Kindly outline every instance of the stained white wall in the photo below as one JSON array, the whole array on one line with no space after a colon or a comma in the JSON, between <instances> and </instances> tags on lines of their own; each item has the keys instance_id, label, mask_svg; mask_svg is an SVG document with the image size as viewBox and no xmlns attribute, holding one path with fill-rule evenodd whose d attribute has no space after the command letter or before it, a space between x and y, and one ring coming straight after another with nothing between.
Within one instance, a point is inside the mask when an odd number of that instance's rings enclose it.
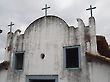
<instances>
[{"instance_id":1,"label":"stained white wall","mask_svg":"<svg viewBox=\"0 0 110 82\"><path fill-rule=\"evenodd\" d=\"M98 67L97 63L93 63L93 66L89 65L88 64L85 57L85 51L87 50L94 51L92 52L96 53L96 46L95 25L95 19L90 17L89 22L90 20L89 25L90 42L87 43L91 44L89 46L85 44L85 31L86 27L82 20L81 19L77 19L78 23L78 28L70 27L67 25L65 21L58 17L54 16L48 16L45 18L46 17L42 17L38 19L29 25L29 26L26 30L23 35L20 35L18 30L13 35L12 44L13 48L10 52L14 54L15 51L24 51L24 67L22 71L15 71L10 67L8 71L8 73L7 82L25 82L26 80L26 75L58 75L58 81L61 82L102 82L95 78L95 72L99 72L97 71L99 67ZM63 47L66 46L72 46L74 45L80 45L80 57L81 63L80 61L81 66L80 69L70 70L65 69L64 66L64 54ZM45 56L44 60L43 58L42 60L41 57L42 52ZM105 68L99 70L103 71L102 70L107 68L109 72L109 67L105 66ZM11 57L10 61L14 61L13 60L12 54ZM104 71L104 75L105 74L108 72Z\"/></svg>"},{"instance_id":2,"label":"stained white wall","mask_svg":"<svg viewBox=\"0 0 110 82\"><path fill-rule=\"evenodd\" d=\"M27 29L24 34L25 66L24 68L26 75L58 75L59 76L59 82L89 82L88 73L84 56L84 28L85 26L82 25L82 20L80 26L80 29L77 29L78 32L77 32L78 34L75 34L76 33L76 29L73 27L69 27L63 20L57 17L54 16L50 16L46 18L43 17L34 22ZM80 52L81 57L81 69L78 69L78 70L68 70L64 68L63 64L64 64L64 52L63 52L63 48L65 46L81 45L80 48L82 50ZM41 59L41 55L43 53L45 54L45 58L44 59ZM81 32L81 29L83 29L83 31ZM81 25L83 28L81 28ZM82 38L81 36L83 36ZM83 43L83 46L82 46Z\"/></svg>"},{"instance_id":3,"label":"stained white wall","mask_svg":"<svg viewBox=\"0 0 110 82\"><path fill-rule=\"evenodd\" d=\"M61 70L63 67L62 62L63 64L63 46L65 46L69 45L68 38L69 40L68 33L68 26L62 21L57 18L49 17L49 20L47 17L46 21L44 18L38 21L37 22L39 23L35 23L28 28L32 28L31 30L27 29L24 35L25 40L24 38L24 42L26 46L24 47L26 52L25 52L27 59L26 57L26 62L30 62L29 63L26 68L28 68L27 70L27 74L35 75L35 74L39 75L46 74L58 74L59 70ZM43 59L41 59L41 54L43 53L45 54L45 58Z\"/></svg>"},{"instance_id":4,"label":"stained white wall","mask_svg":"<svg viewBox=\"0 0 110 82\"><path fill-rule=\"evenodd\" d=\"M0 82L7 82L7 70L1 70L0 73Z\"/></svg>"},{"instance_id":5,"label":"stained white wall","mask_svg":"<svg viewBox=\"0 0 110 82\"><path fill-rule=\"evenodd\" d=\"M89 62L89 65L90 77L91 82L110 82L110 65L108 64L97 62L93 61L95 62Z\"/></svg>"}]
</instances>

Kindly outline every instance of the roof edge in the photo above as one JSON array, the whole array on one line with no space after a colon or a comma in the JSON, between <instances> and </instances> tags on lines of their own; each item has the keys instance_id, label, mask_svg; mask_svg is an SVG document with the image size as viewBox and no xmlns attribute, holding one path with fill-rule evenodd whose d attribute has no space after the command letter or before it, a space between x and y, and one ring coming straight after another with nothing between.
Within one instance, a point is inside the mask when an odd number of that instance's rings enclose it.
<instances>
[{"instance_id":1,"label":"roof edge","mask_svg":"<svg viewBox=\"0 0 110 82\"><path fill-rule=\"evenodd\" d=\"M98 54L89 53L91 52L86 52L85 54L88 62L95 61L101 62L102 64L102 62L105 63L110 64L110 58L109 58L105 56L103 56L97 53Z\"/></svg>"}]
</instances>

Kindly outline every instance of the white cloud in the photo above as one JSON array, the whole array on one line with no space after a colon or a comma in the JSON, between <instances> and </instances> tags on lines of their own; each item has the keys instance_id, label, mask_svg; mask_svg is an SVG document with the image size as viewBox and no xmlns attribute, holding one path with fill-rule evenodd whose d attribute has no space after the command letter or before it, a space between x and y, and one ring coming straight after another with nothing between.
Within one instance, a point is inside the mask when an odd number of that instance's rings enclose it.
<instances>
[{"instance_id":1,"label":"white cloud","mask_svg":"<svg viewBox=\"0 0 110 82\"><path fill-rule=\"evenodd\" d=\"M57 6L61 9L65 9L72 6L74 2L74 0L55 0L57 4Z\"/></svg>"}]
</instances>

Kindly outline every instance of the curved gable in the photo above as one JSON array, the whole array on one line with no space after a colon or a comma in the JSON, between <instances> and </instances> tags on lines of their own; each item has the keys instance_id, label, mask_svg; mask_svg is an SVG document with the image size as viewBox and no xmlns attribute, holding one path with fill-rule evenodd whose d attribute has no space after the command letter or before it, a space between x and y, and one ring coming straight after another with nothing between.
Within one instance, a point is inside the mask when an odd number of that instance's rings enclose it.
<instances>
[{"instance_id":1,"label":"curved gable","mask_svg":"<svg viewBox=\"0 0 110 82\"><path fill-rule=\"evenodd\" d=\"M45 23L47 25L54 24L55 22L60 25L61 24L65 25L64 26L65 28L65 26L69 27L65 21L59 17L50 15L48 16L44 17L46 16L44 16L40 18L39 18L30 24L25 31L24 34L27 32L30 32L35 26L36 24L36 28L40 26Z\"/></svg>"},{"instance_id":2,"label":"curved gable","mask_svg":"<svg viewBox=\"0 0 110 82\"><path fill-rule=\"evenodd\" d=\"M36 20L32 23L29 26L26 30L24 34L24 46L25 44L24 48L26 55L27 56L32 59L28 60L24 60L30 62L29 66L32 67L30 66L34 67L33 66L37 67L37 71L36 72L36 68L29 68L29 69L31 73L31 74L40 73L43 71L39 68L44 68L48 69L48 67L52 66L53 67L49 69L49 73L50 72L54 72L53 71L55 72L54 67L54 63L58 61L59 62L61 61L59 60L55 60L61 58L62 58L62 54L61 50L64 48L62 47L68 45L68 41L70 37L73 38L73 34L72 36L69 32L69 27L65 21L58 17L54 16L48 16L46 17L42 17ZM43 60L42 58L42 53L44 56ZM73 39L71 39L72 42L70 43L73 43ZM45 72L47 75L48 71ZM51 63L47 63L50 61L51 61ZM46 62L42 62L42 60L44 61Z\"/></svg>"}]
</instances>

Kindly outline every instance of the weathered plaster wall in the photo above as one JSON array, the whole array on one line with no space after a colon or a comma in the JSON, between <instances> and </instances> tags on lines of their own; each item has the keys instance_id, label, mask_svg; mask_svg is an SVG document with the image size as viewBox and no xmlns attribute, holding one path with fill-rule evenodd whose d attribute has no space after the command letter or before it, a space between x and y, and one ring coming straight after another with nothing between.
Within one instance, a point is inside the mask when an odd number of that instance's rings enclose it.
<instances>
[{"instance_id":1,"label":"weathered plaster wall","mask_svg":"<svg viewBox=\"0 0 110 82\"><path fill-rule=\"evenodd\" d=\"M92 82L92 81L95 77L94 78L95 71L92 75L92 70L90 73L90 69L97 70L94 68L97 68L97 63L93 63L94 65L93 67L87 63L85 56L85 51L87 51L87 50L91 52L96 53L97 49L95 48L97 47L96 43L95 24L95 20L93 17L89 19L89 26L85 26L85 25L81 19L77 19L78 23L78 27L76 28L72 26L70 27L67 25L65 21L58 17L54 16L48 16L46 17L42 17L31 23L24 33L25 34L20 35L20 31L19 30L15 32L12 36L13 38L11 39L11 34L10 36L7 44L8 46L11 40L12 49L12 50L8 52L9 54L10 52L11 57L8 56L8 54L7 53L7 58L9 57L9 58L12 64L13 58L13 54L17 51L22 52L20 51L24 51L25 52L24 57L24 67L22 71L15 71L10 67L8 71L8 78L7 76L8 81L6 82L25 82L26 80L26 75L58 75L58 81L61 82ZM64 66L64 54L63 47L66 46L72 46L74 45L80 45L80 61L81 59L80 66L81 66L80 69L70 70L65 69ZM43 54L45 55L44 59L41 58L41 54ZM86 42L86 35L90 37L89 38ZM97 79L95 79L94 82L97 82ZM93 79L91 78L92 76L93 78ZM106 75L106 70L105 73Z\"/></svg>"},{"instance_id":2,"label":"weathered plaster wall","mask_svg":"<svg viewBox=\"0 0 110 82\"><path fill-rule=\"evenodd\" d=\"M17 47L16 51L19 52L24 52L23 48L24 48L23 44L24 46L24 34L20 34L22 35L18 36L18 39L16 40L18 40L16 44L16 49Z\"/></svg>"},{"instance_id":3,"label":"weathered plaster wall","mask_svg":"<svg viewBox=\"0 0 110 82\"><path fill-rule=\"evenodd\" d=\"M13 34L14 33L10 32L8 33L7 34L7 40L5 49L4 60L6 61L10 61L10 54L12 53L10 49L11 49L12 45L13 38Z\"/></svg>"},{"instance_id":4,"label":"weathered plaster wall","mask_svg":"<svg viewBox=\"0 0 110 82\"><path fill-rule=\"evenodd\" d=\"M21 82L24 81L22 82L26 81L24 80L25 76L23 71L15 71L13 67L14 61L14 57L13 57L15 53L15 52L20 51L20 52L23 51L23 44L24 36L21 34L20 33L21 31L20 30L16 30L15 33L9 33L8 35L7 42L6 53L7 51L6 57L10 57L9 58L10 65L6 74L8 75L6 76L8 77L4 78L8 80L4 82ZM8 49L8 45L11 45L11 49L8 51L7 47ZM23 81L22 79L23 77Z\"/></svg>"},{"instance_id":5,"label":"weathered plaster wall","mask_svg":"<svg viewBox=\"0 0 110 82\"><path fill-rule=\"evenodd\" d=\"M91 82L110 82L110 65L104 63L96 62L90 62L88 63L89 65L90 78Z\"/></svg>"},{"instance_id":6,"label":"weathered plaster wall","mask_svg":"<svg viewBox=\"0 0 110 82\"><path fill-rule=\"evenodd\" d=\"M94 17L90 17L89 20L89 26L90 30L89 28L90 32L90 49L91 47L90 52L96 54L97 53L97 49L96 36L96 31L95 18Z\"/></svg>"},{"instance_id":7,"label":"weathered plaster wall","mask_svg":"<svg viewBox=\"0 0 110 82\"><path fill-rule=\"evenodd\" d=\"M5 70L1 70L0 73L0 82L7 82L7 71Z\"/></svg>"},{"instance_id":8,"label":"weathered plaster wall","mask_svg":"<svg viewBox=\"0 0 110 82\"><path fill-rule=\"evenodd\" d=\"M62 20L56 17L47 17L47 19L43 18L38 20L39 21L36 21L32 24L30 25L29 29L27 29L24 35L25 47L25 51L26 51L25 53L27 57L25 61L30 63L27 65L28 64L24 64L28 66L28 67L25 68L29 68L27 70L27 74L38 75L47 74L47 75L50 74L58 74L59 72L59 70L63 69L63 64L62 66L63 60L63 46L65 46L69 45L69 38L70 40L69 32L69 28L66 23ZM43 53L45 54L45 58L43 59L41 59L41 54ZM31 27L31 31L30 29ZM33 45L34 44L36 45Z\"/></svg>"},{"instance_id":9,"label":"weathered plaster wall","mask_svg":"<svg viewBox=\"0 0 110 82\"><path fill-rule=\"evenodd\" d=\"M59 75L59 82L89 82L88 74L86 65L85 61L84 52L85 48L84 37L84 30L85 26L82 24L82 20L80 25L79 23L79 28L77 29L73 27L69 27L63 20L57 17L52 16L48 16L50 17L44 18L44 17L39 19L30 25L27 29L24 34L24 41L25 59L25 68L26 75ZM81 58L81 69L75 70L68 70L63 67L64 62L64 58L63 47L66 46L72 46L74 45L81 45L81 52L80 50ZM41 54L43 53L45 54L45 58L43 59L41 59ZM77 33L79 34L76 34Z\"/></svg>"}]
</instances>

